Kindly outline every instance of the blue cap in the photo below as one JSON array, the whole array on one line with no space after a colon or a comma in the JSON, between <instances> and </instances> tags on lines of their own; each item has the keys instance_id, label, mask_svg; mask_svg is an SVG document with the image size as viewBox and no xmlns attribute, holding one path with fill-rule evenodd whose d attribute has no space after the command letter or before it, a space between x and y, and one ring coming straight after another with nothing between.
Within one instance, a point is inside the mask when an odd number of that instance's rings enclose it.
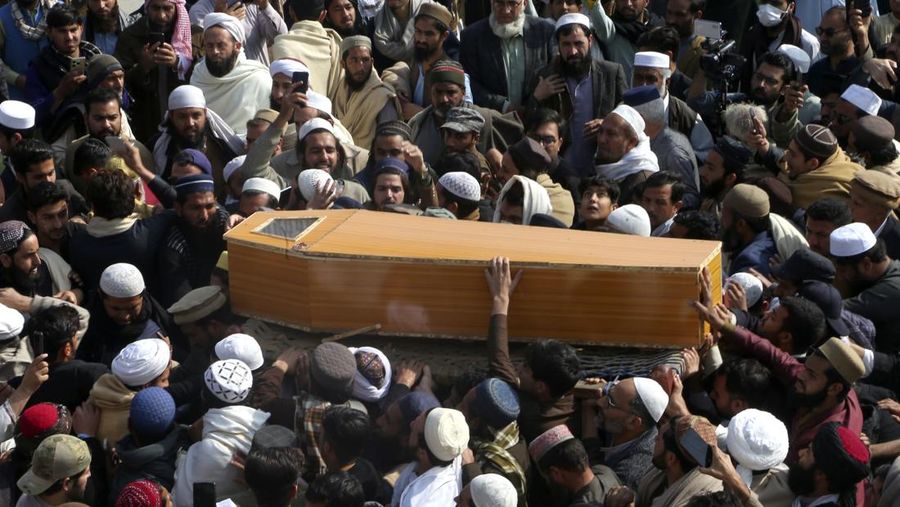
<instances>
[{"instance_id":1,"label":"blue cap","mask_svg":"<svg viewBox=\"0 0 900 507\"><path fill-rule=\"evenodd\" d=\"M475 388L475 395L472 408L476 411L475 415L495 429L500 429L506 426L518 418L520 410L519 400L516 391L506 382L497 378L489 378L479 383Z\"/></svg>"},{"instance_id":2,"label":"blue cap","mask_svg":"<svg viewBox=\"0 0 900 507\"><path fill-rule=\"evenodd\" d=\"M138 392L131 401L129 416L129 421L132 431L144 438L156 438L166 435L174 423L176 407L173 398L165 389L158 387L149 387Z\"/></svg>"},{"instance_id":3,"label":"blue cap","mask_svg":"<svg viewBox=\"0 0 900 507\"><path fill-rule=\"evenodd\" d=\"M420 391L413 391L397 401L400 410L406 424L410 423L414 420L421 414L433 408L439 407L440 403L433 394L427 393Z\"/></svg>"},{"instance_id":4,"label":"blue cap","mask_svg":"<svg viewBox=\"0 0 900 507\"><path fill-rule=\"evenodd\" d=\"M334 201L332 208L335 209L363 209L363 205L354 199L346 196L341 196Z\"/></svg>"},{"instance_id":5,"label":"blue cap","mask_svg":"<svg viewBox=\"0 0 900 507\"><path fill-rule=\"evenodd\" d=\"M632 88L624 92L623 97L623 103L629 106L635 107L661 98L657 87L652 85L645 85Z\"/></svg>"},{"instance_id":6,"label":"blue cap","mask_svg":"<svg viewBox=\"0 0 900 507\"><path fill-rule=\"evenodd\" d=\"M173 163L182 164L190 164L199 167L205 174L210 175L212 174L212 166L207 156L198 150L194 149L185 149L178 153L174 158Z\"/></svg>"},{"instance_id":7,"label":"blue cap","mask_svg":"<svg viewBox=\"0 0 900 507\"><path fill-rule=\"evenodd\" d=\"M214 192L214 180L209 174L195 174L182 177L175 182L174 187L178 196L181 197L192 193L209 192Z\"/></svg>"},{"instance_id":8,"label":"blue cap","mask_svg":"<svg viewBox=\"0 0 900 507\"><path fill-rule=\"evenodd\" d=\"M375 164L374 172L377 173L385 169L390 168L395 169L399 171L404 174L407 174L409 172L409 168L408 164L404 161L397 158L391 157L386 157Z\"/></svg>"}]
</instances>

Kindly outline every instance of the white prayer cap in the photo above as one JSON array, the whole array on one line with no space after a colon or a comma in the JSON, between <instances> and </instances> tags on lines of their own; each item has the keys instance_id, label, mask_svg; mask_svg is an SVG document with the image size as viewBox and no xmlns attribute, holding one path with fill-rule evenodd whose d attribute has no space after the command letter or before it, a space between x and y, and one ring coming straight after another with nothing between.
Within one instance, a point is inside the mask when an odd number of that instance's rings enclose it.
<instances>
[{"instance_id":1,"label":"white prayer cap","mask_svg":"<svg viewBox=\"0 0 900 507\"><path fill-rule=\"evenodd\" d=\"M425 419L424 436L427 447L435 457L442 461L451 461L461 454L468 444L470 433L464 416L459 410L438 407L432 410Z\"/></svg>"},{"instance_id":2,"label":"white prayer cap","mask_svg":"<svg viewBox=\"0 0 900 507\"><path fill-rule=\"evenodd\" d=\"M332 114L332 101L326 96L311 90L306 94L307 100L307 107L310 107L326 113L330 115Z\"/></svg>"},{"instance_id":3,"label":"white prayer cap","mask_svg":"<svg viewBox=\"0 0 900 507\"><path fill-rule=\"evenodd\" d=\"M24 325L24 317L19 311L12 309L0 303L0 340L6 340L18 337L22 332Z\"/></svg>"},{"instance_id":4,"label":"white prayer cap","mask_svg":"<svg viewBox=\"0 0 900 507\"><path fill-rule=\"evenodd\" d=\"M111 370L114 376L127 386L138 387L148 384L161 375L170 364L170 346L164 341L157 338L151 338L134 341L123 348L111 363Z\"/></svg>"},{"instance_id":5,"label":"white prayer cap","mask_svg":"<svg viewBox=\"0 0 900 507\"><path fill-rule=\"evenodd\" d=\"M242 192L255 191L266 193L278 200L280 199L281 193L281 189L278 184L268 179L256 177L254 178L250 178L245 181L242 188Z\"/></svg>"},{"instance_id":6,"label":"white prayer cap","mask_svg":"<svg viewBox=\"0 0 900 507\"><path fill-rule=\"evenodd\" d=\"M270 74L273 78L277 74L282 74L292 79L294 72L310 72L309 68L303 63L297 60L289 58L284 58L273 61L270 66Z\"/></svg>"},{"instance_id":7,"label":"white prayer cap","mask_svg":"<svg viewBox=\"0 0 900 507\"><path fill-rule=\"evenodd\" d=\"M185 108L206 108L206 103L205 96L200 88L192 85L182 85L177 87L170 93L168 101L168 111Z\"/></svg>"},{"instance_id":8,"label":"white prayer cap","mask_svg":"<svg viewBox=\"0 0 900 507\"><path fill-rule=\"evenodd\" d=\"M739 285L743 288L745 294L748 307L751 307L757 303L762 294L763 288L762 283L757 277L745 272L740 272L732 275L726 280L725 288L732 283Z\"/></svg>"},{"instance_id":9,"label":"white prayer cap","mask_svg":"<svg viewBox=\"0 0 900 507\"><path fill-rule=\"evenodd\" d=\"M334 179L327 171L320 169L307 169L300 172L298 176L298 187L305 201L309 202L315 195L317 190L325 186L328 182Z\"/></svg>"},{"instance_id":10,"label":"white prayer cap","mask_svg":"<svg viewBox=\"0 0 900 507\"><path fill-rule=\"evenodd\" d=\"M660 53L658 52L647 51L643 52L636 52L634 59L634 67L643 67L665 69L670 69L670 57L666 54Z\"/></svg>"},{"instance_id":11,"label":"white prayer cap","mask_svg":"<svg viewBox=\"0 0 900 507\"><path fill-rule=\"evenodd\" d=\"M303 141L307 135L316 130L325 130L335 136L335 131L333 125L329 122L321 118L313 118L302 125L298 130L298 141Z\"/></svg>"},{"instance_id":12,"label":"white prayer cap","mask_svg":"<svg viewBox=\"0 0 900 507\"><path fill-rule=\"evenodd\" d=\"M629 204L618 208L611 213L607 219L607 224L616 231L625 234L649 237L651 232L651 226L649 216L644 208L635 204Z\"/></svg>"},{"instance_id":13,"label":"white prayer cap","mask_svg":"<svg viewBox=\"0 0 900 507\"><path fill-rule=\"evenodd\" d=\"M573 24L581 25L589 29L592 27L590 19L586 15L579 13L568 13L561 16L557 21L555 27L556 32L562 28L562 27Z\"/></svg>"},{"instance_id":14,"label":"white prayer cap","mask_svg":"<svg viewBox=\"0 0 900 507\"><path fill-rule=\"evenodd\" d=\"M659 422L667 407L669 402L669 398L665 391L659 383L652 379L641 377L634 377L633 379L636 391L638 396L655 422Z\"/></svg>"},{"instance_id":15,"label":"white prayer cap","mask_svg":"<svg viewBox=\"0 0 900 507\"><path fill-rule=\"evenodd\" d=\"M871 230L868 225L862 223L856 222L838 228L831 232L830 237L830 255L837 257L853 257L864 253L868 251L876 245L877 239L875 235Z\"/></svg>"},{"instance_id":16,"label":"white prayer cap","mask_svg":"<svg viewBox=\"0 0 900 507\"><path fill-rule=\"evenodd\" d=\"M844 92L841 96L841 98L852 104L869 115L873 116L877 116L883 101L871 90L855 84L851 84Z\"/></svg>"},{"instance_id":17,"label":"white prayer cap","mask_svg":"<svg viewBox=\"0 0 900 507\"><path fill-rule=\"evenodd\" d=\"M260 346L254 337L241 333L236 333L228 336L217 343L214 348L217 358L221 360L232 359L236 359L242 361L252 370L256 370L262 366L264 361L262 351Z\"/></svg>"},{"instance_id":18,"label":"white prayer cap","mask_svg":"<svg viewBox=\"0 0 900 507\"><path fill-rule=\"evenodd\" d=\"M142 294L145 289L145 283L142 275L138 268L128 263L116 263L106 268L102 273L99 284L100 288L105 295L116 298L130 298Z\"/></svg>"},{"instance_id":19,"label":"white prayer cap","mask_svg":"<svg viewBox=\"0 0 900 507\"><path fill-rule=\"evenodd\" d=\"M229 32L236 41L242 44L246 41L245 33L242 21L235 17L224 13L216 12L211 12L204 17L203 21L204 29L204 33L210 29L217 26L224 29Z\"/></svg>"},{"instance_id":20,"label":"white prayer cap","mask_svg":"<svg viewBox=\"0 0 900 507\"><path fill-rule=\"evenodd\" d=\"M469 482L469 486L473 504L477 507L517 507L518 495L516 489L508 479L498 474L489 473L477 476Z\"/></svg>"},{"instance_id":21,"label":"white prayer cap","mask_svg":"<svg viewBox=\"0 0 900 507\"><path fill-rule=\"evenodd\" d=\"M783 422L769 412L753 409L745 409L734 416L729 422L726 440L727 452L742 466L752 471L766 471L782 463L787 456L790 442L787 429Z\"/></svg>"},{"instance_id":22,"label":"white prayer cap","mask_svg":"<svg viewBox=\"0 0 900 507\"><path fill-rule=\"evenodd\" d=\"M642 117L634 108L624 104L619 104L611 113L619 116L625 120L634 131L637 137L640 138L644 133L646 125Z\"/></svg>"},{"instance_id":23,"label":"white prayer cap","mask_svg":"<svg viewBox=\"0 0 900 507\"><path fill-rule=\"evenodd\" d=\"M811 60L809 54L804 50L794 45L788 44L782 44L777 51L778 53L782 53L790 59L802 74L807 73L811 64Z\"/></svg>"},{"instance_id":24,"label":"white prayer cap","mask_svg":"<svg viewBox=\"0 0 900 507\"><path fill-rule=\"evenodd\" d=\"M238 403L246 399L253 385L252 371L245 363L236 359L228 359L218 361L209 366L204 374L204 382L207 388L215 397L224 402L231 404Z\"/></svg>"},{"instance_id":25,"label":"white prayer cap","mask_svg":"<svg viewBox=\"0 0 900 507\"><path fill-rule=\"evenodd\" d=\"M440 177L439 184L450 193L457 197L471 201L479 201L481 198L481 185L475 177L468 173L461 171L449 172Z\"/></svg>"},{"instance_id":26,"label":"white prayer cap","mask_svg":"<svg viewBox=\"0 0 900 507\"><path fill-rule=\"evenodd\" d=\"M0 103L0 125L1 125L13 130L26 130L35 126L35 111L33 107L26 103L14 100L7 100Z\"/></svg>"},{"instance_id":27,"label":"white prayer cap","mask_svg":"<svg viewBox=\"0 0 900 507\"><path fill-rule=\"evenodd\" d=\"M226 164L223 170L223 177L225 182L227 183L232 175L242 166L246 158L246 154L235 157L235 158L230 161Z\"/></svg>"}]
</instances>

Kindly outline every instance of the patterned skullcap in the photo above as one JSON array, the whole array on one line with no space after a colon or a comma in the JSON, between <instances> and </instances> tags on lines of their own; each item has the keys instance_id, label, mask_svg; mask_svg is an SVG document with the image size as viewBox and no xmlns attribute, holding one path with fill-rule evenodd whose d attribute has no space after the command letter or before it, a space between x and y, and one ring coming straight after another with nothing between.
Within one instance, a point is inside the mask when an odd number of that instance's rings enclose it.
<instances>
[{"instance_id":1,"label":"patterned skullcap","mask_svg":"<svg viewBox=\"0 0 900 507\"><path fill-rule=\"evenodd\" d=\"M246 364L236 359L228 359L215 362L204 372L204 382L210 393L220 400L230 404L236 404L246 399L253 384L252 372Z\"/></svg>"},{"instance_id":2,"label":"patterned skullcap","mask_svg":"<svg viewBox=\"0 0 900 507\"><path fill-rule=\"evenodd\" d=\"M445 189L454 196L471 201L479 201L481 198L481 186L479 182L475 177L468 173L460 171L446 173L439 178L439 185Z\"/></svg>"},{"instance_id":3,"label":"patterned skullcap","mask_svg":"<svg viewBox=\"0 0 900 507\"><path fill-rule=\"evenodd\" d=\"M6 253L16 249L19 243L27 231L31 230L25 223L17 220L10 220L0 223L0 253Z\"/></svg>"},{"instance_id":4,"label":"patterned skullcap","mask_svg":"<svg viewBox=\"0 0 900 507\"><path fill-rule=\"evenodd\" d=\"M405 122L398 120L393 120L391 121L384 122L378 125L376 131L376 136L390 136L399 135L405 140L410 141L412 136L410 127Z\"/></svg>"},{"instance_id":5,"label":"patterned skullcap","mask_svg":"<svg viewBox=\"0 0 900 507\"><path fill-rule=\"evenodd\" d=\"M147 479L142 479L127 484L121 491L116 500L115 507L163 507L162 498L159 484Z\"/></svg>"}]
</instances>

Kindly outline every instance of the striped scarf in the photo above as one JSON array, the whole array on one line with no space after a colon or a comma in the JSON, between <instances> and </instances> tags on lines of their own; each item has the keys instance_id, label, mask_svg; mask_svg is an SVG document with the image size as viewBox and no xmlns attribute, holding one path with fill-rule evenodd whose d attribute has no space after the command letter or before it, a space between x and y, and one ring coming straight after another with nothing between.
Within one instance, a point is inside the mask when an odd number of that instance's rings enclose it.
<instances>
[{"instance_id":1,"label":"striped scarf","mask_svg":"<svg viewBox=\"0 0 900 507\"><path fill-rule=\"evenodd\" d=\"M40 40L46 36L47 23L46 18L47 13L54 2L51 0L40 0L35 11L35 19L43 10L43 15L37 23L37 26L31 26L28 21L25 14L16 0L12 1L11 10L15 24L23 36L26 40L35 41Z\"/></svg>"},{"instance_id":2,"label":"striped scarf","mask_svg":"<svg viewBox=\"0 0 900 507\"><path fill-rule=\"evenodd\" d=\"M475 441L475 458L481 468L489 464L503 471L507 477L515 477L519 480L512 481L516 488L519 496L523 496L526 482L523 468L515 458L508 450L519 442L520 436L517 422L513 421L505 427L496 431L492 431L495 440L483 442Z\"/></svg>"}]
</instances>

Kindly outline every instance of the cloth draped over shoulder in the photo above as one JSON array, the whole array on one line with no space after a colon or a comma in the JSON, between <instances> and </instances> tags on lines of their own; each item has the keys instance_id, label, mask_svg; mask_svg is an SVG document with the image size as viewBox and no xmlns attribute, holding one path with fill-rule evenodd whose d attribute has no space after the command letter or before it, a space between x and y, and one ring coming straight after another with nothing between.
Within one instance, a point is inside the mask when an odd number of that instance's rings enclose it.
<instances>
[{"instance_id":1,"label":"cloth draped over shoulder","mask_svg":"<svg viewBox=\"0 0 900 507\"><path fill-rule=\"evenodd\" d=\"M242 50L231 72L221 77L213 76L209 71L204 60L195 67L190 83L203 91L208 109L217 113L231 128L236 133L241 134L246 131L246 122L254 117L258 110L269 105L272 80L267 66L257 61L247 59Z\"/></svg>"},{"instance_id":2,"label":"cloth draped over shoulder","mask_svg":"<svg viewBox=\"0 0 900 507\"><path fill-rule=\"evenodd\" d=\"M277 36L271 48L272 61L285 58L289 58L302 61L310 69L309 88L315 91L333 97L341 82L342 75L340 46L342 38L335 30L325 28L317 21L299 21L293 25L287 33Z\"/></svg>"},{"instance_id":3,"label":"cloth draped over shoulder","mask_svg":"<svg viewBox=\"0 0 900 507\"><path fill-rule=\"evenodd\" d=\"M367 81L361 90L354 91L345 83L341 83L334 98L333 105L333 113L344 125L351 134L355 144L365 147L369 147L374 137L378 115L389 101L396 101L396 95L390 85L384 83L373 69ZM401 109L398 103L394 102L397 112Z\"/></svg>"}]
</instances>

